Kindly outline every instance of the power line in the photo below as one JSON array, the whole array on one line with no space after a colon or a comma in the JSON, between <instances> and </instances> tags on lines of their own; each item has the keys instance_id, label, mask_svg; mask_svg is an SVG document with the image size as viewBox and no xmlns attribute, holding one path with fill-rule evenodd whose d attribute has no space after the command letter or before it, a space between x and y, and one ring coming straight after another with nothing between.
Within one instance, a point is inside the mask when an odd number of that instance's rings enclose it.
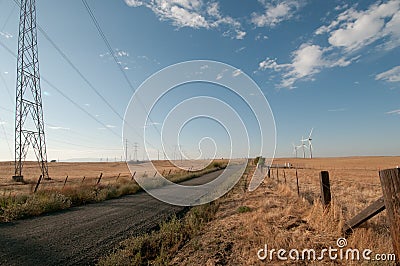
<instances>
[{"instance_id":1,"label":"power line","mask_svg":"<svg viewBox=\"0 0 400 266\"><path fill-rule=\"evenodd\" d=\"M83 3L92 20L96 27L100 35L107 47L111 56L112 56L116 64L118 65L119 69L127 82L133 93L135 90L132 84L118 60L111 46L104 33L99 24L90 7L87 3L86 0L82 0Z\"/></svg>"},{"instance_id":2,"label":"power line","mask_svg":"<svg viewBox=\"0 0 400 266\"><path fill-rule=\"evenodd\" d=\"M107 47L108 50L110 54L113 58L124 78L128 84L132 92L135 92L135 88L134 87L116 56L115 53L110 44L99 24L94 14L91 9L86 0L82 0L82 4L83 3L97 30L100 36ZM158 133L161 138L161 133L159 129L156 127L156 123L152 120L150 116L147 117L150 121L153 127ZM141 106L144 110L146 109L141 99L136 96L137 99ZM146 141L148 143L155 148L156 148L148 142ZM124 122L127 123L127 121Z\"/></svg>"},{"instance_id":3,"label":"power line","mask_svg":"<svg viewBox=\"0 0 400 266\"><path fill-rule=\"evenodd\" d=\"M1 29L2 32L8 23L11 17L15 10L16 6L17 5L13 5L13 7L11 11L7 17Z\"/></svg>"},{"instance_id":4,"label":"power line","mask_svg":"<svg viewBox=\"0 0 400 266\"><path fill-rule=\"evenodd\" d=\"M10 90L8 86L4 77L0 71L0 77L6 89L7 93L10 98L11 102L14 103L13 98L12 98Z\"/></svg>"},{"instance_id":5,"label":"power line","mask_svg":"<svg viewBox=\"0 0 400 266\"><path fill-rule=\"evenodd\" d=\"M54 85L49 81L42 75L41 74L41 79L60 94L66 99L79 109L85 113L94 120L111 132L119 138L122 137L116 133L108 127L102 122L83 108L77 103L60 90L59 88ZM16 58L17 58L16 54L13 52L6 46L0 41L0 45L13 56Z\"/></svg>"}]
</instances>

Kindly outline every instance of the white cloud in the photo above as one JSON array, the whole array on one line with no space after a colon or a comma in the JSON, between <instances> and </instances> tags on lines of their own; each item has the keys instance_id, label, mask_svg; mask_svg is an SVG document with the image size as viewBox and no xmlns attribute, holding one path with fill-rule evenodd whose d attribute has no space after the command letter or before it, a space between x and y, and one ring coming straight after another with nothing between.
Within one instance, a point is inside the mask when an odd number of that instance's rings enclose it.
<instances>
[{"instance_id":1,"label":"white cloud","mask_svg":"<svg viewBox=\"0 0 400 266\"><path fill-rule=\"evenodd\" d=\"M0 125L5 125L7 123L4 121L0 121Z\"/></svg>"},{"instance_id":2,"label":"white cloud","mask_svg":"<svg viewBox=\"0 0 400 266\"><path fill-rule=\"evenodd\" d=\"M265 8L265 12L262 14L253 13L252 16L251 22L258 27L263 27L267 26L269 27L273 27L282 22L291 19L301 6L300 1L290 0L284 0L276 3L272 3L269 1L263 1Z\"/></svg>"},{"instance_id":3,"label":"white cloud","mask_svg":"<svg viewBox=\"0 0 400 266\"><path fill-rule=\"evenodd\" d=\"M267 40L268 38L268 36L267 35L257 34L255 38L256 41L263 39L261 40Z\"/></svg>"},{"instance_id":4,"label":"white cloud","mask_svg":"<svg viewBox=\"0 0 400 266\"><path fill-rule=\"evenodd\" d=\"M5 71L4 74L9 74L9 72Z\"/></svg>"},{"instance_id":5,"label":"white cloud","mask_svg":"<svg viewBox=\"0 0 400 266\"><path fill-rule=\"evenodd\" d=\"M63 127L59 126L48 126L49 129L56 130L70 130L70 128Z\"/></svg>"},{"instance_id":6,"label":"white cloud","mask_svg":"<svg viewBox=\"0 0 400 266\"><path fill-rule=\"evenodd\" d=\"M125 2L128 6L135 7L142 6L144 4L143 1L133 0L125 0Z\"/></svg>"},{"instance_id":7,"label":"white cloud","mask_svg":"<svg viewBox=\"0 0 400 266\"><path fill-rule=\"evenodd\" d=\"M400 82L400 66L396 66L389 70L378 74L375 76L375 80L383 80L389 82Z\"/></svg>"},{"instance_id":8,"label":"white cloud","mask_svg":"<svg viewBox=\"0 0 400 266\"><path fill-rule=\"evenodd\" d=\"M233 71L232 74L233 77L236 77L242 74L242 71L239 69L237 69Z\"/></svg>"},{"instance_id":9,"label":"white cloud","mask_svg":"<svg viewBox=\"0 0 400 266\"><path fill-rule=\"evenodd\" d=\"M235 53L238 53L246 49L246 47L242 46L244 47L241 47L235 50Z\"/></svg>"},{"instance_id":10,"label":"white cloud","mask_svg":"<svg viewBox=\"0 0 400 266\"><path fill-rule=\"evenodd\" d=\"M0 36L1 36L7 39L13 38L13 34L12 36L11 34L6 32L1 32L0 30Z\"/></svg>"},{"instance_id":11,"label":"white cloud","mask_svg":"<svg viewBox=\"0 0 400 266\"><path fill-rule=\"evenodd\" d=\"M334 47L343 48L346 52L350 52L358 50L379 40L380 40L384 43L379 46L385 49L392 49L396 47L400 44L400 0L392 0L387 2L374 4L370 6L367 10L359 11L352 7L339 14L336 19L332 21L329 25L325 25L319 28L315 32L317 35L326 33L329 35L328 42Z\"/></svg>"},{"instance_id":12,"label":"white cloud","mask_svg":"<svg viewBox=\"0 0 400 266\"><path fill-rule=\"evenodd\" d=\"M112 125L106 125L107 128L116 128L116 126Z\"/></svg>"},{"instance_id":13,"label":"white cloud","mask_svg":"<svg viewBox=\"0 0 400 266\"><path fill-rule=\"evenodd\" d=\"M229 16L225 16L221 14L218 2L210 1L204 2L204 0L155 0L149 1L125 0L125 2L128 6L135 7L143 6L153 11L157 16L161 20L171 21L173 25L179 28L184 27L214 29L224 26L228 28L229 36L238 39L243 39L247 33L242 30L241 23Z\"/></svg>"},{"instance_id":14,"label":"white cloud","mask_svg":"<svg viewBox=\"0 0 400 266\"><path fill-rule=\"evenodd\" d=\"M224 73L225 73L229 70L227 69L223 69L218 75L217 73L216 80L219 80L223 78L224 77Z\"/></svg>"},{"instance_id":15,"label":"white cloud","mask_svg":"<svg viewBox=\"0 0 400 266\"><path fill-rule=\"evenodd\" d=\"M400 115L400 109L396 109L398 110L394 110L387 112L385 113L387 114L396 114Z\"/></svg>"},{"instance_id":16,"label":"white cloud","mask_svg":"<svg viewBox=\"0 0 400 266\"><path fill-rule=\"evenodd\" d=\"M359 57L355 57L351 59L346 59L343 57L337 58L337 55L327 54L330 50L330 49L320 47L319 45L309 44L305 43L292 53L292 58L291 63L283 64L279 64L276 59L267 58L263 61L259 63L259 70L266 70L283 71L280 87L294 88L294 83L299 80L309 80L314 81L313 75L318 74L323 68L342 67L348 66L353 61Z\"/></svg>"}]
</instances>

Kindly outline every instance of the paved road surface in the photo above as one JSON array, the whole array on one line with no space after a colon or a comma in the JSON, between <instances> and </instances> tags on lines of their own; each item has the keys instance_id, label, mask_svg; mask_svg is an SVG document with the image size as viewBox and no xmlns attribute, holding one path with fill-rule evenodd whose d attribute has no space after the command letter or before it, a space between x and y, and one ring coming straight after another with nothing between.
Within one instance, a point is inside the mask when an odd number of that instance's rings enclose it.
<instances>
[{"instance_id":1,"label":"paved road surface","mask_svg":"<svg viewBox=\"0 0 400 266\"><path fill-rule=\"evenodd\" d=\"M73 208L69 210L48 215L14 222L7 224L0 224L0 265L83 265L94 264L97 259L110 251L121 241L131 236L145 232L157 226L162 219L183 210L183 207L173 206L159 201L145 193L139 193L134 195L126 196L118 199L110 200L100 203ZM218 171L181 183L185 185L196 185L206 183L216 178L222 171Z\"/></svg>"}]
</instances>

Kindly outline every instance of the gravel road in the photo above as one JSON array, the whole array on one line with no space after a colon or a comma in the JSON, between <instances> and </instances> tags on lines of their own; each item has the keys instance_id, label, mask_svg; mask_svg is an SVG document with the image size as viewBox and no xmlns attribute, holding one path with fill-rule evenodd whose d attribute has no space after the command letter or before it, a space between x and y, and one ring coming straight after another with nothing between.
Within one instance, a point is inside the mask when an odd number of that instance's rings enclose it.
<instances>
[{"instance_id":1,"label":"gravel road","mask_svg":"<svg viewBox=\"0 0 400 266\"><path fill-rule=\"evenodd\" d=\"M93 265L98 258L108 253L121 241L131 236L146 232L158 225L160 221L173 214L182 211L184 207L170 205L157 200L146 193L143 192L95 204L72 208L68 210L43 216L0 225L0 265ZM196 185L206 183L214 179L220 174L222 170L180 183L184 185Z\"/></svg>"}]
</instances>

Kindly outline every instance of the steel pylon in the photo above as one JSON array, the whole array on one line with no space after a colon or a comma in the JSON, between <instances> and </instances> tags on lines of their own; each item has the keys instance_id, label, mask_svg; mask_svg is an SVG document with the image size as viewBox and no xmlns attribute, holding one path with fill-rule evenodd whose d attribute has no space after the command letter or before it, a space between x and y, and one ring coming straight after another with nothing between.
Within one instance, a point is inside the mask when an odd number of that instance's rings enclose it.
<instances>
[{"instance_id":1,"label":"steel pylon","mask_svg":"<svg viewBox=\"0 0 400 266\"><path fill-rule=\"evenodd\" d=\"M36 9L36 4L35 0L21 0L18 45L17 72L16 97L15 130L15 174L14 179L22 181L23 177L22 173L24 162L26 158L29 146L32 146L39 164L43 179L49 179L45 136L43 115L41 89L40 84L39 66L37 40Z\"/></svg>"}]
</instances>

